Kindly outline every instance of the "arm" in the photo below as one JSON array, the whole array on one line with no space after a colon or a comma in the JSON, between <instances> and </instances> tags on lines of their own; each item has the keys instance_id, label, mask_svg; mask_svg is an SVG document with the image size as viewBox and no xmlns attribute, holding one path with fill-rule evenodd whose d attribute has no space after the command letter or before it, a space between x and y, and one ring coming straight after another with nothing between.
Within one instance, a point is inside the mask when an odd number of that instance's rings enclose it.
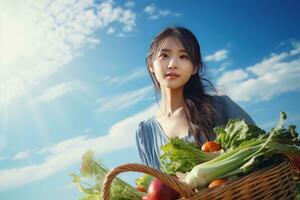
<instances>
[{"instance_id":1,"label":"arm","mask_svg":"<svg viewBox=\"0 0 300 200\"><path fill-rule=\"evenodd\" d=\"M146 148L146 141L144 136L143 135L143 120L138 126L138 127L136 131L136 145L138 150L140 161L143 163L141 164L149 165L147 159L148 161L147 157Z\"/></svg>"}]
</instances>

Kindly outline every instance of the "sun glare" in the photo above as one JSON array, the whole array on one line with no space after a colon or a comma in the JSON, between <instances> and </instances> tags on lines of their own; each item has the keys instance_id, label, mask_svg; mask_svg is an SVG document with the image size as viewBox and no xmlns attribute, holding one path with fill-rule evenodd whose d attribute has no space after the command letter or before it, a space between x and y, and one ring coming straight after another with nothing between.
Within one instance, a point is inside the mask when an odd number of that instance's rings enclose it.
<instances>
[{"instance_id":1,"label":"sun glare","mask_svg":"<svg viewBox=\"0 0 300 200\"><path fill-rule=\"evenodd\" d=\"M11 11L7 11L1 14L0 23L0 44L1 42L0 49L0 57L1 63L4 62L4 64L8 64L15 61L18 57L22 56L22 54L26 52L26 48L29 48L30 40L31 27L29 21L28 23L28 18L23 18L22 16L18 15L17 15ZM1 68L5 67L6 66L1 66Z\"/></svg>"}]
</instances>

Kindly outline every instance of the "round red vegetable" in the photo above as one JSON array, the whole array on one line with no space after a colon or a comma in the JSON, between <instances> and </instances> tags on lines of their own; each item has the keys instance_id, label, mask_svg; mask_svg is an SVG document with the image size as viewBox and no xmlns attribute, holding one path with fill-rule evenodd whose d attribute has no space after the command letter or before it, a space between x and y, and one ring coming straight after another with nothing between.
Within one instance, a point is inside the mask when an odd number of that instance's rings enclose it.
<instances>
[{"instance_id":1,"label":"round red vegetable","mask_svg":"<svg viewBox=\"0 0 300 200\"><path fill-rule=\"evenodd\" d=\"M210 188L219 186L223 184L228 180L224 179L217 179L213 181L209 184L208 188L209 187Z\"/></svg>"},{"instance_id":2,"label":"round red vegetable","mask_svg":"<svg viewBox=\"0 0 300 200\"><path fill-rule=\"evenodd\" d=\"M220 143L219 145L217 142L211 141L207 141L209 142L204 143L201 148L202 151L207 152L211 152L220 151L221 149Z\"/></svg>"},{"instance_id":3,"label":"round red vegetable","mask_svg":"<svg viewBox=\"0 0 300 200\"><path fill-rule=\"evenodd\" d=\"M145 188L142 186L137 186L136 189L141 192L146 192Z\"/></svg>"},{"instance_id":4,"label":"round red vegetable","mask_svg":"<svg viewBox=\"0 0 300 200\"><path fill-rule=\"evenodd\" d=\"M154 178L152 182L150 184L148 188L148 194L142 198L144 199L142 200L175 200L179 198L180 196L180 194L176 191L162 183L159 179L155 178Z\"/></svg>"}]
</instances>

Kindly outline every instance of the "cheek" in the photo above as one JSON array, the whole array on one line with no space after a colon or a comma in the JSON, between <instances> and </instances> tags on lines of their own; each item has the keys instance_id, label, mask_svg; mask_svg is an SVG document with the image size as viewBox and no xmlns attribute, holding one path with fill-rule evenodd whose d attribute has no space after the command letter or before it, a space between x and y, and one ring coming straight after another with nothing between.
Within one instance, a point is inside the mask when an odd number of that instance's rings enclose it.
<instances>
[{"instance_id":1,"label":"cheek","mask_svg":"<svg viewBox=\"0 0 300 200\"><path fill-rule=\"evenodd\" d=\"M184 76L182 80L183 82L185 84L190 80L191 76L190 74L186 74L185 77Z\"/></svg>"},{"instance_id":2,"label":"cheek","mask_svg":"<svg viewBox=\"0 0 300 200\"><path fill-rule=\"evenodd\" d=\"M182 64L184 65L182 66L185 66L183 70L184 70L184 74L187 76L191 76L193 72L194 68L192 64L188 62L189 63L186 62Z\"/></svg>"},{"instance_id":3,"label":"cheek","mask_svg":"<svg viewBox=\"0 0 300 200\"><path fill-rule=\"evenodd\" d=\"M155 61L153 64L153 68L154 72L156 75L160 75L163 74L163 63L159 61Z\"/></svg>"},{"instance_id":4,"label":"cheek","mask_svg":"<svg viewBox=\"0 0 300 200\"><path fill-rule=\"evenodd\" d=\"M155 79L156 78L158 82L160 82L164 81L164 77L165 78L163 73L160 71L156 71L155 75Z\"/></svg>"},{"instance_id":5,"label":"cheek","mask_svg":"<svg viewBox=\"0 0 300 200\"><path fill-rule=\"evenodd\" d=\"M184 72L183 74L182 72L183 78L182 76L184 83L185 81L185 83L189 81L189 80L193 74L193 66L187 66L187 67Z\"/></svg>"}]
</instances>

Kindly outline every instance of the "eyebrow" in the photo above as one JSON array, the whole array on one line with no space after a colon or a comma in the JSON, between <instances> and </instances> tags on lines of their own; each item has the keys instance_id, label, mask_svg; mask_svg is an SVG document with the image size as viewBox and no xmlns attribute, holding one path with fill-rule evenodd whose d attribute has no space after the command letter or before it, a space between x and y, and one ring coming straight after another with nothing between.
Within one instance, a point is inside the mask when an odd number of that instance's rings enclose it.
<instances>
[{"instance_id":1,"label":"eyebrow","mask_svg":"<svg viewBox=\"0 0 300 200\"><path fill-rule=\"evenodd\" d=\"M168 49L162 49L159 51L164 51L169 52L172 50ZM187 51L185 50L179 49L181 50L177 50L180 52L187 53Z\"/></svg>"}]
</instances>

